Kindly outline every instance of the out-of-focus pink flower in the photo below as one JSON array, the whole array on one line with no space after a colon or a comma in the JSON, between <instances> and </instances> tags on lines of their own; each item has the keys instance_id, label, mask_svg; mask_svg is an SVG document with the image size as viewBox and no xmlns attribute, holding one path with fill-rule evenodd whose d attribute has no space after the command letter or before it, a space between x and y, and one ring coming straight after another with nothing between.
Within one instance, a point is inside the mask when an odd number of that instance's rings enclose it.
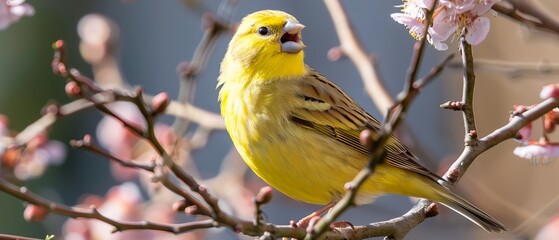
<instances>
[{"instance_id":1,"label":"out-of-focus pink flower","mask_svg":"<svg viewBox=\"0 0 559 240\"><path fill-rule=\"evenodd\" d=\"M559 216L555 216L555 217L551 219L549 223L542 227L537 234L533 239L536 240L554 240L558 238L559 234Z\"/></svg>"},{"instance_id":2,"label":"out-of-focus pink flower","mask_svg":"<svg viewBox=\"0 0 559 240\"><path fill-rule=\"evenodd\" d=\"M0 166L3 164L1 164L4 153L6 150L7 146L6 146L4 138L8 138L9 134L8 123L9 122L7 117L4 115L0 114Z\"/></svg>"},{"instance_id":3,"label":"out-of-focus pink flower","mask_svg":"<svg viewBox=\"0 0 559 240\"><path fill-rule=\"evenodd\" d=\"M120 158L130 158L132 153L133 147L141 139L124 126L121 122L110 116L105 116L98 125L97 130L97 137L100 144L114 155ZM141 127L146 125L140 112L134 104L126 102L117 102L108 106L109 109L131 124Z\"/></svg>"},{"instance_id":4,"label":"out-of-focus pink flower","mask_svg":"<svg viewBox=\"0 0 559 240\"><path fill-rule=\"evenodd\" d=\"M134 158L134 153L135 147L141 139L128 129L119 121L110 116L105 116L97 126L97 138L101 146L108 150L113 155L119 158L131 160ZM145 123L141 114L134 104L126 102L117 102L110 105L108 108L115 113L130 123L139 127L143 127ZM121 181L130 180L137 176L138 172L136 169L125 167L115 162L111 162L111 172L114 177Z\"/></svg>"},{"instance_id":5,"label":"out-of-focus pink flower","mask_svg":"<svg viewBox=\"0 0 559 240\"><path fill-rule=\"evenodd\" d=\"M67 148L62 142L55 140L49 140L47 134L43 133L38 135L31 140L29 142L26 149L21 153L19 161L14 168L14 175L21 180L26 180L40 176L41 176L49 165L59 165L65 161Z\"/></svg>"},{"instance_id":6,"label":"out-of-focus pink flower","mask_svg":"<svg viewBox=\"0 0 559 240\"><path fill-rule=\"evenodd\" d=\"M153 199L146 201L142 198L138 185L131 182L126 182L122 184L111 188L104 197L95 195L84 197L79 206L86 207L95 206L101 214L109 218L119 221L129 221L134 222L147 221L164 224L170 224L174 222L176 213L169 204L158 202ZM74 240L127 240L131 239L138 240L154 240L177 239L177 240L204 239L202 230L178 235L162 231L142 230L138 230L119 232L114 232L114 227L106 223L92 219L79 219L70 219L65 222L63 228L63 239Z\"/></svg>"},{"instance_id":7,"label":"out-of-focus pink flower","mask_svg":"<svg viewBox=\"0 0 559 240\"><path fill-rule=\"evenodd\" d=\"M550 84L543 87L540 93L540 98L545 99L552 97L559 97L559 84L555 83L556 84Z\"/></svg>"},{"instance_id":8,"label":"out-of-focus pink flower","mask_svg":"<svg viewBox=\"0 0 559 240\"><path fill-rule=\"evenodd\" d=\"M124 221L137 221L141 219L142 207L141 205L143 201L138 186L134 183L130 182L126 182L122 184L114 187L109 190L104 198L97 196L91 196L84 199L83 205L88 207L92 205L96 207L101 214L115 220ZM85 240L92 239L150 239L150 234L141 233L137 231L133 231L113 233L114 227L102 222L96 220L78 219L70 219L64 224L63 231L66 239L81 239Z\"/></svg>"},{"instance_id":9,"label":"out-of-focus pink flower","mask_svg":"<svg viewBox=\"0 0 559 240\"><path fill-rule=\"evenodd\" d=\"M6 29L7 27L16 22L21 18L25 16L32 16L36 13L33 7L25 2L25 0L0 0L0 30Z\"/></svg>"},{"instance_id":10,"label":"out-of-focus pink flower","mask_svg":"<svg viewBox=\"0 0 559 240\"><path fill-rule=\"evenodd\" d=\"M31 139L27 144L25 148L7 148L0 143L0 159L2 166L9 170L11 174L20 180L26 180L40 176L41 176L49 165L59 165L64 162L66 155L66 146L62 143L56 140L49 140L46 132L39 134ZM4 122L0 115L0 141L2 137L6 137L9 131L7 127L7 118Z\"/></svg>"},{"instance_id":11,"label":"out-of-focus pink flower","mask_svg":"<svg viewBox=\"0 0 559 240\"><path fill-rule=\"evenodd\" d=\"M536 165L544 165L555 162L559 157L559 143L554 143L548 142L544 140L538 141L529 141L525 143L525 144L514 149L513 154L518 156L529 160L531 164Z\"/></svg>"},{"instance_id":12,"label":"out-of-focus pink flower","mask_svg":"<svg viewBox=\"0 0 559 240\"><path fill-rule=\"evenodd\" d=\"M101 146L108 150L111 154L119 158L127 160L147 161L151 161L157 154L152 147L131 131L118 120L110 116L107 116L102 119L97 128L97 137ZM118 102L110 105L109 108L121 118L125 120L130 124L141 128L145 128L145 120L135 105L128 102ZM170 126L156 122L155 127L155 132L157 140L165 147L175 147L176 141L176 137L173 130ZM111 160L111 170L112 174L117 180L124 181L131 180L137 177L139 172L137 169L125 167Z\"/></svg>"},{"instance_id":13,"label":"out-of-focus pink flower","mask_svg":"<svg viewBox=\"0 0 559 240\"><path fill-rule=\"evenodd\" d=\"M498 0L439 0L435 10L434 11L432 24L428 30L427 40L438 50L447 50L448 46L444 42L448 40L453 34L459 35L465 32L466 41L472 45L476 45L482 42L488 34L490 26L490 22L488 18L481 16L490 10L491 6ZM391 14L392 18L399 23L404 25L410 30L410 34L416 39L421 39L425 28L425 16L429 7L433 5L433 1L405 0L402 6L402 13L397 13Z\"/></svg>"},{"instance_id":14,"label":"out-of-focus pink flower","mask_svg":"<svg viewBox=\"0 0 559 240\"><path fill-rule=\"evenodd\" d=\"M559 124L559 109L555 108L547 113L543 116L543 125L545 133L552 133L555 129L556 125Z\"/></svg>"},{"instance_id":15,"label":"out-of-focus pink flower","mask_svg":"<svg viewBox=\"0 0 559 240\"><path fill-rule=\"evenodd\" d=\"M25 220L31 222L39 222L44 220L48 214L48 210L44 208L37 205L30 204L26 206L26 207L23 214Z\"/></svg>"}]
</instances>

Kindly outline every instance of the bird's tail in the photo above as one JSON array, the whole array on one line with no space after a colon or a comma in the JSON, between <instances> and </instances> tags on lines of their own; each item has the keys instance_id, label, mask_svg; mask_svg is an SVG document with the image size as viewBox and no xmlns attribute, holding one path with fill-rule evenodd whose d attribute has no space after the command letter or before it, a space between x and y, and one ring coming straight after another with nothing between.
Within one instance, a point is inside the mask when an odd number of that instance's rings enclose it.
<instances>
[{"instance_id":1,"label":"bird's tail","mask_svg":"<svg viewBox=\"0 0 559 240\"><path fill-rule=\"evenodd\" d=\"M438 192L443 200L439 202L444 205L462 215L484 229L489 232L501 232L506 231L505 226L495 219L463 198L452 192L443 186L439 185L441 189L440 188Z\"/></svg>"}]
</instances>

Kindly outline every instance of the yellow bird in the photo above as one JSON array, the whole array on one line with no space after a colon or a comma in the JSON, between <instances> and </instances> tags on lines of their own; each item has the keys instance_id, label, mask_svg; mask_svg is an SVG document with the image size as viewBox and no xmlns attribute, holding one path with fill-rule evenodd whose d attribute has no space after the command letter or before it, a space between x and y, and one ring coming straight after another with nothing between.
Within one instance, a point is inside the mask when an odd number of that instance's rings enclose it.
<instances>
[{"instance_id":1,"label":"yellow bird","mask_svg":"<svg viewBox=\"0 0 559 240\"><path fill-rule=\"evenodd\" d=\"M335 84L305 64L301 31L305 27L292 16L282 11L265 10L250 14L243 19L231 41L222 62L218 82L221 112L225 120L227 129L235 146L244 160L256 174L273 187L290 197L308 203L330 206L341 199L345 191L344 184L352 180L358 172L366 166L369 156L368 149L360 143L359 133L371 124L377 131L380 127L379 122L369 114ZM385 163L378 165L375 172L362 187L357 195L356 204L369 204L378 196L385 193L405 195L437 201L461 214L487 231L501 232L505 230L504 226L492 217L438 183L441 178L419 164L415 156L394 136L385 145L387 153Z\"/></svg>"}]
</instances>

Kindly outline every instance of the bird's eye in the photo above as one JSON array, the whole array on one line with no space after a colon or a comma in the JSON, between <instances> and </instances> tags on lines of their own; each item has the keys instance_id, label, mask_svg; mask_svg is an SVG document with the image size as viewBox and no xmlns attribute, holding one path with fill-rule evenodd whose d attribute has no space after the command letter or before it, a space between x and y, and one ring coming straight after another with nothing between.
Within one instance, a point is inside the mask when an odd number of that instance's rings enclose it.
<instances>
[{"instance_id":1,"label":"bird's eye","mask_svg":"<svg viewBox=\"0 0 559 240\"><path fill-rule=\"evenodd\" d=\"M267 36L270 32L268 28L266 27L260 27L258 30L258 34L262 36Z\"/></svg>"}]
</instances>

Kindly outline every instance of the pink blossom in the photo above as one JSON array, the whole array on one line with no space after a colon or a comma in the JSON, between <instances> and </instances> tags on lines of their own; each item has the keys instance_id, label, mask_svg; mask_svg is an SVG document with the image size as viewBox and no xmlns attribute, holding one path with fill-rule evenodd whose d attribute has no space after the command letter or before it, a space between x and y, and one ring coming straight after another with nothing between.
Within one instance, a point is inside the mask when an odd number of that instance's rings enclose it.
<instances>
[{"instance_id":1,"label":"pink blossom","mask_svg":"<svg viewBox=\"0 0 559 240\"><path fill-rule=\"evenodd\" d=\"M1 114L0 115L0 161L6 149L6 147L4 143L3 145L4 139L9 137L8 121L8 118L5 116Z\"/></svg>"},{"instance_id":2,"label":"pink blossom","mask_svg":"<svg viewBox=\"0 0 559 240\"><path fill-rule=\"evenodd\" d=\"M100 122L97 127L97 138L101 146L108 150L113 155L122 159L138 161L151 161L157 154L151 151L152 148L146 146L140 137L126 127L121 121L116 119L111 116L105 116ZM141 113L134 104L127 102L117 102L109 105L108 108L129 124L141 128L145 128L146 123ZM169 126L164 124L156 123L155 128L156 137L164 147L175 147L176 139L173 129ZM139 172L135 169L123 166L111 160L111 173L117 180L122 181L131 180L137 177Z\"/></svg>"},{"instance_id":3,"label":"pink blossom","mask_svg":"<svg viewBox=\"0 0 559 240\"><path fill-rule=\"evenodd\" d=\"M35 12L34 8L30 5L24 2L24 0L0 0L0 30L5 29L12 24L18 21L21 17L28 16L34 16Z\"/></svg>"},{"instance_id":4,"label":"pink blossom","mask_svg":"<svg viewBox=\"0 0 559 240\"><path fill-rule=\"evenodd\" d=\"M559 159L559 143L552 143L545 141L530 141L525 144L514 149L513 154L526 159L530 160L530 164L537 165L547 164L555 162L558 157Z\"/></svg>"},{"instance_id":5,"label":"pink blossom","mask_svg":"<svg viewBox=\"0 0 559 240\"><path fill-rule=\"evenodd\" d=\"M59 165L63 163L66 158L66 146L62 142L55 140L48 140L46 134L40 134L30 141L30 143L16 165L13 170L15 176L21 180L27 180L41 176L50 165ZM44 140L39 140L38 144L34 146L31 145L34 140L44 138Z\"/></svg>"},{"instance_id":6,"label":"pink blossom","mask_svg":"<svg viewBox=\"0 0 559 240\"><path fill-rule=\"evenodd\" d=\"M442 8L438 12L434 17L433 21L433 25L428 29L428 33L430 38L426 39L435 47L435 49L443 51L448 49L447 45L443 43L445 41L451 36L455 33L458 27L453 21L451 21L452 17L449 10Z\"/></svg>"},{"instance_id":7,"label":"pink blossom","mask_svg":"<svg viewBox=\"0 0 559 240\"><path fill-rule=\"evenodd\" d=\"M471 10L475 5L475 0L439 0L439 3L443 6L449 9L453 9L455 11L459 14L461 14Z\"/></svg>"},{"instance_id":8,"label":"pink blossom","mask_svg":"<svg viewBox=\"0 0 559 240\"><path fill-rule=\"evenodd\" d=\"M120 158L131 158L133 148L141 139L129 130L118 120L110 116L105 116L101 121L97 127L97 137L101 146L109 150L114 155ZM134 104L126 102L116 102L108 106L109 109L131 124L140 127L145 126L145 122L140 112Z\"/></svg>"},{"instance_id":9,"label":"pink blossom","mask_svg":"<svg viewBox=\"0 0 559 240\"><path fill-rule=\"evenodd\" d=\"M390 15L395 21L401 24L406 26L409 30L410 35L416 39L417 40L423 38L423 34L425 27L424 23L421 21L409 15L402 13L394 13Z\"/></svg>"},{"instance_id":10,"label":"pink blossom","mask_svg":"<svg viewBox=\"0 0 559 240\"><path fill-rule=\"evenodd\" d=\"M95 206L101 214L110 218L121 221L137 221L142 219L142 205L143 201L139 187L134 183L130 182L126 182L122 184L111 188L104 197L98 196L87 196L82 202L81 206ZM154 239L153 235L149 233L138 231L132 231L113 233L114 227L105 223L99 221L88 219L69 219L64 225L63 230L65 235L64 239L113 239L117 240L124 239Z\"/></svg>"},{"instance_id":11,"label":"pink blossom","mask_svg":"<svg viewBox=\"0 0 559 240\"><path fill-rule=\"evenodd\" d=\"M490 22L488 18L480 16L489 11L497 0L439 0L435 10L434 11L432 24L428 30L427 40L438 50L447 50L448 46L444 42L448 40L453 34L458 35L464 34L467 42L473 45L481 43L486 37L490 28ZM425 28L425 15L432 1L405 0L402 6L402 13L391 14L391 17L397 22L404 25L409 29L412 36L417 39L421 39Z\"/></svg>"},{"instance_id":12,"label":"pink blossom","mask_svg":"<svg viewBox=\"0 0 559 240\"><path fill-rule=\"evenodd\" d=\"M477 45L481 43L486 37L489 31L490 27L490 22L488 18L484 17L478 17L466 26L467 32L465 37L467 42L473 45Z\"/></svg>"},{"instance_id":13,"label":"pink blossom","mask_svg":"<svg viewBox=\"0 0 559 240\"><path fill-rule=\"evenodd\" d=\"M28 180L42 175L49 165L59 165L64 162L66 155L66 147L62 142L55 140L49 140L47 133L43 132L35 136L28 141L25 148L9 147L2 144L2 138L9 138L8 119L2 115L0 115L0 160L2 165L10 169L11 173L19 180Z\"/></svg>"},{"instance_id":14,"label":"pink blossom","mask_svg":"<svg viewBox=\"0 0 559 240\"><path fill-rule=\"evenodd\" d=\"M540 229L533 239L536 240L552 240L557 239L557 236L559 236L559 215L556 215L545 225Z\"/></svg>"},{"instance_id":15,"label":"pink blossom","mask_svg":"<svg viewBox=\"0 0 559 240\"><path fill-rule=\"evenodd\" d=\"M416 0L415 2L419 7L427 9L431 9L432 5L433 7L434 5L435 0Z\"/></svg>"},{"instance_id":16,"label":"pink blossom","mask_svg":"<svg viewBox=\"0 0 559 240\"><path fill-rule=\"evenodd\" d=\"M545 99L553 97L559 97L559 84L555 83L556 84L550 84L543 87L540 93L540 98Z\"/></svg>"}]
</instances>

